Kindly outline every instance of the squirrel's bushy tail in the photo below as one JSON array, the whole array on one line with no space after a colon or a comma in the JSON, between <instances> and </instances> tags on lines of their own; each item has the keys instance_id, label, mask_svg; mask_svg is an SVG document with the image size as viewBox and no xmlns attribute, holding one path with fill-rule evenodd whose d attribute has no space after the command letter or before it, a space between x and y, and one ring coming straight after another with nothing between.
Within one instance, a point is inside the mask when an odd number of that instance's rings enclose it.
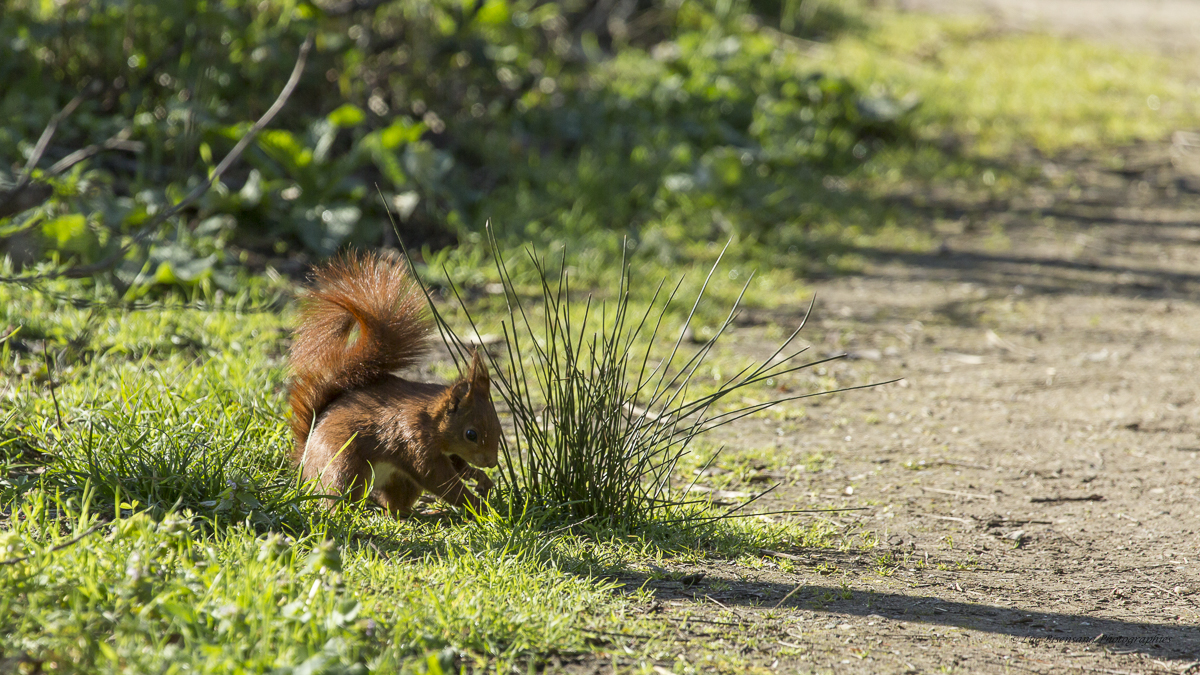
<instances>
[{"instance_id":1,"label":"squirrel's bushy tail","mask_svg":"<svg viewBox=\"0 0 1200 675\"><path fill-rule=\"evenodd\" d=\"M292 412L291 424L298 453L303 451L314 420L340 393L364 386L392 371L412 365L428 350L432 326L426 314L426 299L399 258L373 253L348 252L314 271L315 286L302 300L300 322L294 334L290 354L293 381L290 393Z\"/></svg>"}]
</instances>

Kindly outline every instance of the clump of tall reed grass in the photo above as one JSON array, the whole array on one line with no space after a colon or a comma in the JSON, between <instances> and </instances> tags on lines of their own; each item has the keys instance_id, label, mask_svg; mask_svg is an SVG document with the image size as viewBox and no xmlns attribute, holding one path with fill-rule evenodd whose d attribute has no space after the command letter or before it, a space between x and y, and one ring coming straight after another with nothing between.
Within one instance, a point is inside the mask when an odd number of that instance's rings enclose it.
<instances>
[{"instance_id":1,"label":"clump of tall reed grass","mask_svg":"<svg viewBox=\"0 0 1200 675\"><path fill-rule=\"evenodd\" d=\"M541 298L523 299L489 227L488 241L506 299L501 356L488 355L493 383L511 415L512 434L502 440L503 465L498 493L512 509L556 509L564 518L602 528L635 528L657 519L695 520L712 517L674 478L680 461L698 436L783 402L831 392L799 393L755 403L718 406L736 394L783 375L822 364L842 356L801 361L808 348L792 348L812 309L771 355L721 380L715 387L698 384L699 374L733 323L753 277L749 278L711 338L693 345L690 328L725 252L719 256L694 297L682 301L683 278L669 288L665 279L657 281L650 301L640 310L630 301L636 278L627 255L623 258L615 296L601 303L590 296L574 301L565 251L554 269L534 250L526 250ZM453 329L444 314L431 302L439 330L456 360L468 358L473 346ZM475 336L481 333L467 300L447 272L447 283ZM668 317L687 306L691 305L682 324L668 332Z\"/></svg>"}]
</instances>

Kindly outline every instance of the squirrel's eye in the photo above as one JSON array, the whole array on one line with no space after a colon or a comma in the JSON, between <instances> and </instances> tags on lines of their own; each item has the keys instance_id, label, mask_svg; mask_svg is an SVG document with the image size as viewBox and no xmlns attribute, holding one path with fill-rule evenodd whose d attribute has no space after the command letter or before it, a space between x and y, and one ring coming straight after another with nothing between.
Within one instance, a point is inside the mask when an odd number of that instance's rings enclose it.
<instances>
[{"instance_id":1,"label":"squirrel's eye","mask_svg":"<svg viewBox=\"0 0 1200 675\"><path fill-rule=\"evenodd\" d=\"M477 442L478 438L478 432L474 429L467 429L464 434L467 441L472 442Z\"/></svg>"}]
</instances>

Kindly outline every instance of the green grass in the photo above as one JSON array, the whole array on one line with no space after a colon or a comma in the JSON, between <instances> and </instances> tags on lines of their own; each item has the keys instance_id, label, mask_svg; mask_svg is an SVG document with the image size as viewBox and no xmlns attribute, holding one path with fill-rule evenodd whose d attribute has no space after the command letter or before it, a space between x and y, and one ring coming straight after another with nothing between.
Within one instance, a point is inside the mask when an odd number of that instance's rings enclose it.
<instances>
[{"instance_id":1,"label":"green grass","mask_svg":"<svg viewBox=\"0 0 1200 675\"><path fill-rule=\"evenodd\" d=\"M441 535L444 551L416 556L396 543L377 546L369 537L335 544L321 533L293 539L277 534L259 538L251 528L232 525L214 537L190 519L169 516L157 523L144 512L118 520L74 545L50 552L56 530L83 531L99 514L87 515L88 501L61 501L39 491L25 494L2 541L9 557L25 553L29 558L0 569L5 655L25 652L44 668L70 672L228 672L239 667L251 672L287 667L309 668L309 672L394 672L398 667L425 663L430 652L475 666L489 663L498 670L552 651L585 651L588 628L623 623L629 602L611 583L562 572L540 561L528 542L501 541L484 534L471 543L454 540L484 526L464 525L449 533L393 526L391 536Z\"/></svg>"},{"instance_id":2,"label":"green grass","mask_svg":"<svg viewBox=\"0 0 1200 675\"><path fill-rule=\"evenodd\" d=\"M187 308L169 294L162 305L131 310L112 286L88 281L0 287L0 337L19 327L0 347L0 667L82 672L254 672L386 672L523 671L557 655L586 654L606 663L620 654L645 664L664 644L627 635L663 636L668 626L634 611L647 594L616 580L665 564L726 558L747 570L763 564L759 548L871 547L869 532L846 537L815 519L772 524L755 519L715 521L697 527L655 518L636 532L551 526L543 514L492 512L477 520L457 515L392 520L376 510L349 505L330 513L318 508L287 462L284 357L289 326L288 282L273 274L239 278L235 297L198 296L206 308ZM709 240L733 236L727 275L715 278L694 326L700 338L712 337L751 270L759 272L745 295L748 307L799 314L811 296L803 281L811 271L855 269L863 248L928 249L938 238L925 216L877 201L900 188L950 186L972 196L1024 189L1034 172L1010 158L1024 146L1049 154L1079 148L1090 151L1195 125L1196 88L1167 60L1073 41L982 32L982 24L862 10L846 4L847 27L812 54L773 34L788 51L788 67L839 73L868 91L877 83L898 96L914 92L921 100L912 124L917 142L884 147L827 189L819 176L744 175L755 190L781 181L804 201L763 216L756 201L674 193L657 184L648 215L631 238L641 278L679 277L695 288L719 251ZM604 204L603 155L575 165L591 194L560 193L535 234L570 246L572 280L600 301L614 299L613 255L622 245L621 233L589 231L596 213L575 205ZM481 242L467 237L461 247L422 253L427 273L446 269L465 291L483 332L498 332L504 297L486 290L500 281ZM684 478L709 463L728 472L704 480L715 489L743 489L759 470L820 472L833 460L817 455L777 459L772 448L732 445L717 455L715 442L679 462ZM735 350L716 350L695 391L701 395L746 364ZM635 78L621 80L646 54L607 65L614 88L641 86ZM523 299L540 295L533 269L517 267L513 280ZM538 193L517 191L497 210L520 215ZM739 653L714 649L702 656L733 671L743 662ZM832 377L790 380L789 387L828 387ZM644 309L653 289L632 288L633 310ZM926 142L948 134L962 141L952 152ZM899 562L880 555L876 573L888 575ZM775 415L780 425L805 412L797 406ZM667 154L654 160L669 168L685 159ZM448 318L461 328L465 317L446 304ZM675 331L687 313L666 316ZM720 152L702 161L720 165Z\"/></svg>"},{"instance_id":3,"label":"green grass","mask_svg":"<svg viewBox=\"0 0 1200 675\"><path fill-rule=\"evenodd\" d=\"M860 82L878 82L900 93L919 96L918 125L927 136L950 132L970 140L970 153L987 158L1002 157L1028 144L1049 155L1073 148L1088 148L1164 138L1178 128L1191 128L1200 110L1200 88L1183 61L1091 42L1035 34L1023 35L997 33L987 20L936 18L919 15L884 12L871 14L867 31L839 36L820 60L822 65Z\"/></svg>"},{"instance_id":4,"label":"green grass","mask_svg":"<svg viewBox=\"0 0 1200 675\"><path fill-rule=\"evenodd\" d=\"M0 654L64 672L227 672L237 663L248 671L294 668L299 672L423 671L431 667L505 670L539 664L549 654L602 652L624 633L656 633L662 626L642 625L629 608L644 597L612 580L649 561L755 557L759 549L833 545L832 533L802 524L769 524L753 520L680 523L662 517L634 531L597 528L560 529L530 514L490 513L477 520L461 515L394 520L377 510L347 504L331 513L319 507L285 459L289 443L284 413L283 341L289 314L163 309L125 313L99 308L80 308L5 286L0 291L0 324L28 326L0 346L6 365L0 409L4 469L0 482L0 560L27 558L0 568ZM265 287L230 302L256 304L273 292ZM55 290L69 295L85 293L85 284L61 282ZM173 335L205 335L204 342L172 340Z\"/></svg>"}]
</instances>

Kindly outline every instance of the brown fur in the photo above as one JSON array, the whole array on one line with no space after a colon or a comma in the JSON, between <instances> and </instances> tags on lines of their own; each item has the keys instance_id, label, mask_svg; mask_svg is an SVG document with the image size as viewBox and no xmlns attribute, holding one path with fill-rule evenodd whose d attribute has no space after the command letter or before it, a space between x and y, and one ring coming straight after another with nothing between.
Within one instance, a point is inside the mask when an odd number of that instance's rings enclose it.
<instances>
[{"instance_id":1,"label":"brown fur","mask_svg":"<svg viewBox=\"0 0 1200 675\"><path fill-rule=\"evenodd\" d=\"M296 458L305 480L316 480L327 491L359 498L369 489L368 496L395 514L406 514L424 490L455 506L480 507L480 500L462 481L474 480L483 495L493 485L484 473L467 464L495 467L501 430L490 396L490 373L477 352L467 374L451 385L412 382L390 372L413 364L427 351L432 326L425 314L425 300L399 260L374 254L350 253L315 271L316 288L306 296L290 353L293 380L290 398Z\"/></svg>"}]
</instances>

